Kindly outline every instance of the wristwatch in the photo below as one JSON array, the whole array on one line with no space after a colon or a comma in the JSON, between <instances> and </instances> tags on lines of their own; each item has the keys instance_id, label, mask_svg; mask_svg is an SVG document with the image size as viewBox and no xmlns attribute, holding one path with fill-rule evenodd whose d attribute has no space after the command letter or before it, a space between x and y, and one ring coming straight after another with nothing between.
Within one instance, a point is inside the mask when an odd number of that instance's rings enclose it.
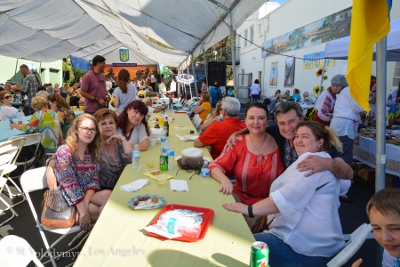
<instances>
[{"instance_id":1,"label":"wristwatch","mask_svg":"<svg viewBox=\"0 0 400 267\"><path fill-rule=\"evenodd\" d=\"M123 136L120 140L120 142L122 142L126 140L125 136L124 138Z\"/></svg>"}]
</instances>

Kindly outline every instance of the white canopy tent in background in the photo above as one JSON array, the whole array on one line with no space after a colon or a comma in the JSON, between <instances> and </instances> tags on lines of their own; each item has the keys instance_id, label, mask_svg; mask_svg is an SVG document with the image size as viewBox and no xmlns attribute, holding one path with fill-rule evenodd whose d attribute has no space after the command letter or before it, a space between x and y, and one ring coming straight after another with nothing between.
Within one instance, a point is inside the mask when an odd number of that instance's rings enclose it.
<instances>
[{"instance_id":1,"label":"white canopy tent in background","mask_svg":"<svg viewBox=\"0 0 400 267\"><path fill-rule=\"evenodd\" d=\"M123 46L129 48L145 58L173 67L181 67L185 68L192 53L196 56L222 39L229 35L229 28L224 22L229 23L229 12L217 6L215 1L183 0L133 0L129 1L119 0L2 0L0 4L0 54L11 57L28 59L38 61L53 61L69 55L84 59L91 60L96 54L105 55ZM266 1L262 0L219 0L218 3L232 10L233 29L237 28ZM148 36L165 44L176 50L165 49L148 40Z\"/></svg>"},{"instance_id":2,"label":"white canopy tent in background","mask_svg":"<svg viewBox=\"0 0 400 267\"><path fill-rule=\"evenodd\" d=\"M400 19L396 19L398 20L391 21L391 26L389 34L387 36L387 61L400 61ZM325 58L334 59L338 59L347 60L348 55L349 43L350 37L348 36L342 38L331 41L326 44L325 53ZM377 50L375 46L374 51ZM374 54L374 60L375 58L375 52Z\"/></svg>"}]
</instances>

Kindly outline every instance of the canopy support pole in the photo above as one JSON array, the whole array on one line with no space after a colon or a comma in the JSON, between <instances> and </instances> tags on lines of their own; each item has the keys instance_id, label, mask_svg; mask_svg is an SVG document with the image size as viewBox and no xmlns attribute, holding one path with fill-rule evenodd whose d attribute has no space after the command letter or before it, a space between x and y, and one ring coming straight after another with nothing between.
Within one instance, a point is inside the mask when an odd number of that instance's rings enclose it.
<instances>
[{"instance_id":1,"label":"canopy support pole","mask_svg":"<svg viewBox=\"0 0 400 267\"><path fill-rule=\"evenodd\" d=\"M387 57L386 53L387 47L387 37L385 37L379 41L376 46L376 55L377 77L377 90L382 92L376 94L376 106L377 110L376 119L376 155L375 192L385 188L385 184L386 176L385 172L386 164L386 106L385 108L386 95L387 81L386 83L387 67L387 63L386 65Z\"/></svg>"},{"instance_id":2,"label":"canopy support pole","mask_svg":"<svg viewBox=\"0 0 400 267\"><path fill-rule=\"evenodd\" d=\"M203 52L204 62L205 78L205 80L208 87L208 71L207 62L206 55L206 51L204 47L204 42L201 43L201 44Z\"/></svg>"},{"instance_id":3,"label":"canopy support pole","mask_svg":"<svg viewBox=\"0 0 400 267\"><path fill-rule=\"evenodd\" d=\"M13 82L15 82L17 67L18 67L18 63L19 59L17 58L15 69L14 77L13 78Z\"/></svg>"},{"instance_id":4,"label":"canopy support pole","mask_svg":"<svg viewBox=\"0 0 400 267\"><path fill-rule=\"evenodd\" d=\"M197 82L195 74L195 69L194 60L193 53L191 53L191 58L192 68L193 80L195 87L195 94L196 96L198 91L197 86ZM193 97L191 88L190 87L191 97Z\"/></svg>"},{"instance_id":5,"label":"canopy support pole","mask_svg":"<svg viewBox=\"0 0 400 267\"><path fill-rule=\"evenodd\" d=\"M234 90L238 90L236 86L238 85L237 81L236 64L235 45L235 41L233 31L233 22L232 11L229 11L230 19L230 25L229 29L230 31L231 47L232 65L233 74L234 86Z\"/></svg>"}]
</instances>

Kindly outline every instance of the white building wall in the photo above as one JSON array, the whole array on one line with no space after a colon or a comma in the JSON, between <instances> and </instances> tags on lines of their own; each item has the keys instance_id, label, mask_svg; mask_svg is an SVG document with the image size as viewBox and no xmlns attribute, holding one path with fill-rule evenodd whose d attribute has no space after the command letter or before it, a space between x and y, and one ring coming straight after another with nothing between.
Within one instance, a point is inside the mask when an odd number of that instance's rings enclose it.
<instances>
[{"instance_id":1,"label":"white building wall","mask_svg":"<svg viewBox=\"0 0 400 267\"><path fill-rule=\"evenodd\" d=\"M20 73L19 68L22 64L27 64L30 68L34 67L37 71L42 70L41 74L42 84L46 83L50 83L50 69L57 71L58 77L58 82L61 86L62 82L62 60L51 62L38 62L21 59L18 59L4 56L0 56L0 83L4 83L7 81L14 81L21 85L23 77Z\"/></svg>"},{"instance_id":2,"label":"white building wall","mask_svg":"<svg viewBox=\"0 0 400 267\"><path fill-rule=\"evenodd\" d=\"M261 70L263 78L260 81L262 89L262 96L270 96L274 94L275 90L279 89L283 92L288 89L292 92L293 87L300 89L301 95L305 90L312 94L312 88L320 83L320 79L315 76L316 69L303 70L303 61L301 60L305 54L324 51L326 43L292 51L284 52L283 55L275 55L267 57L264 60L261 56L261 46L263 42L282 35L302 26L309 24L339 11L341 11L351 6L353 2L346 0L325 1L313 0L291 0L280 6L276 3L268 2L256 12L249 17L237 31L240 34L244 35L244 31L252 25L262 24L263 34L259 34L256 30L255 39L256 45L249 45L245 48L243 40L240 40L240 64L238 67L238 73L252 74L252 80L258 78L258 74ZM295 66L295 75L294 86L288 87L284 87L285 55L295 55L296 59ZM325 88L330 85L330 79L335 75L340 73L345 74L347 61L341 60L336 60L334 67L327 67L327 72L328 80L323 82ZM278 62L278 82L277 86L269 86L269 74L271 62ZM398 86L393 84L393 79L395 66L395 62L389 62L387 66L387 92ZM393 1L391 16L392 20L400 18L400 1ZM376 71L375 63L373 63L371 74L375 75Z\"/></svg>"}]
</instances>

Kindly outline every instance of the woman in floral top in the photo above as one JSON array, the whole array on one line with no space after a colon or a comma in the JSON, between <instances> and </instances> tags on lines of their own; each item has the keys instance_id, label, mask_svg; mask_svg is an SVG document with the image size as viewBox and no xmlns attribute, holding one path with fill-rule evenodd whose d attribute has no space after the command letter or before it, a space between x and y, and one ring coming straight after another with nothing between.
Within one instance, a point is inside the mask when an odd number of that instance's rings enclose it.
<instances>
[{"instance_id":1,"label":"woman in floral top","mask_svg":"<svg viewBox=\"0 0 400 267\"><path fill-rule=\"evenodd\" d=\"M32 116L27 124L23 125L18 125L14 123L9 124L12 127L24 131L28 133L40 133L42 136L42 140L41 142L46 152L55 152L58 146L62 144L62 136L59 119L57 115L54 111L47 109L47 100L42 97L38 96L32 99L31 105L35 112Z\"/></svg>"},{"instance_id":2,"label":"woman in floral top","mask_svg":"<svg viewBox=\"0 0 400 267\"><path fill-rule=\"evenodd\" d=\"M90 114L82 114L73 121L66 140L66 145L60 146L55 154L55 161L54 172L61 189L64 197L69 204L77 206L78 214L77 222L83 230L89 229L92 223L96 222L111 192L107 190L100 191L99 180L100 161L99 154L101 146L97 120Z\"/></svg>"}]
</instances>

